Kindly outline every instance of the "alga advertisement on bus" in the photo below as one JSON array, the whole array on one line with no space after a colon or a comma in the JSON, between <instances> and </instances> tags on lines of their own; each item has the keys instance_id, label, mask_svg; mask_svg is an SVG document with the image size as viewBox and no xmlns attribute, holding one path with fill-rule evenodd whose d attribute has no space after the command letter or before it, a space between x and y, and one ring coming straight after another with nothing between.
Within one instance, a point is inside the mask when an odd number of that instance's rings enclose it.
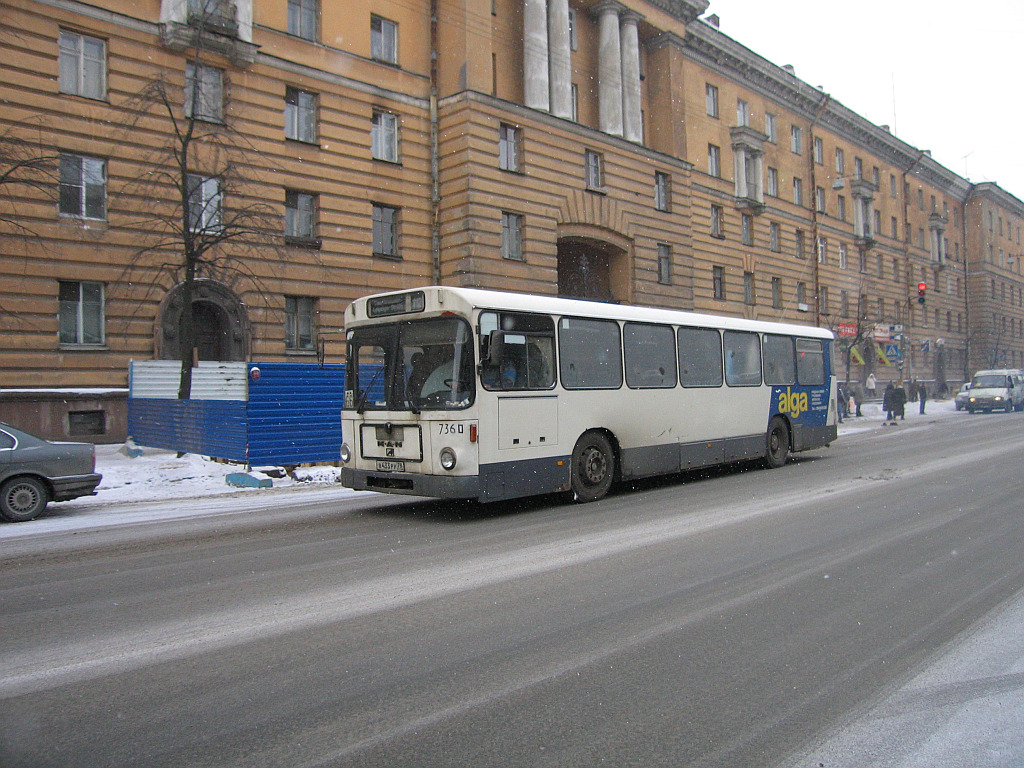
<instances>
[{"instance_id":1,"label":"alga advertisement on bus","mask_svg":"<svg viewBox=\"0 0 1024 768\"><path fill-rule=\"evenodd\" d=\"M814 386L786 385L788 386L773 386L772 391L771 415L783 414L806 426L824 426L827 422L829 399L828 387Z\"/></svg>"}]
</instances>

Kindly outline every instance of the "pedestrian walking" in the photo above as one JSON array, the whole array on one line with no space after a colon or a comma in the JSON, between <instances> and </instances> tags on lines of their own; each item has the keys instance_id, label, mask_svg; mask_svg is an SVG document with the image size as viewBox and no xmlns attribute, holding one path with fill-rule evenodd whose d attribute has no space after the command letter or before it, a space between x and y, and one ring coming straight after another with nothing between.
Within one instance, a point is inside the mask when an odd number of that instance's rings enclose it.
<instances>
[{"instance_id":1,"label":"pedestrian walking","mask_svg":"<svg viewBox=\"0 0 1024 768\"><path fill-rule=\"evenodd\" d=\"M926 385L922 382L919 386L919 411L920 415L925 415L925 410L926 402L928 394Z\"/></svg>"},{"instance_id":2,"label":"pedestrian walking","mask_svg":"<svg viewBox=\"0 0 1024 768\"><path fill-rule=\"evenodd\" d=\"M865 385L866 389L868 393L869 397L874 398L876 395L877 380L873 372L868 374Z\"/></svg>"},{"instance_id":3,"label":"pedestrian walking","mask_svg":"<svg viewBox=\"0 0 1024 768\"><path fill-rule=\"evenodd\" d=\"M837 415L838 423L842 423L847 414L848 400L845 390L842 384L837 384Z\"/></svg>"}]
</instances>

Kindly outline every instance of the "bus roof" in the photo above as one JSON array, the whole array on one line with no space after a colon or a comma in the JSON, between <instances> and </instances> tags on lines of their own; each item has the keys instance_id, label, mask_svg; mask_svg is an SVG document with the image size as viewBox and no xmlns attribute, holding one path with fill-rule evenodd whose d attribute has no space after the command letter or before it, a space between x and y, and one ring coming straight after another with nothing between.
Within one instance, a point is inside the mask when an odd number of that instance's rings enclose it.
<instances>
[{"instance_id":1,"label":"bus roof","mask_svg":"<svg viewBox=\"0 0 1024 768\"><path fill-rule=\"evenodd\" d=\"M714 327L724 330L743 330L831 339L834 335L831 331L816 326L753 320L667 309L482 289L441 286L425 286L420 288L378 294L374 296L389 296L420 291L427 295L427 308L439 305L449 310L454 309L446 299L449 295L464 305L464 309L485 309L543 313L562 316L588 317L641 322ZM357 300L346 314L346 322L355 320L352 310L356 303L369 301L373 296L367 296ZM398 315L386 318L392 320L399 319ZM364 311L360 320L366 316Z\"/></svg>"}]
</instances>

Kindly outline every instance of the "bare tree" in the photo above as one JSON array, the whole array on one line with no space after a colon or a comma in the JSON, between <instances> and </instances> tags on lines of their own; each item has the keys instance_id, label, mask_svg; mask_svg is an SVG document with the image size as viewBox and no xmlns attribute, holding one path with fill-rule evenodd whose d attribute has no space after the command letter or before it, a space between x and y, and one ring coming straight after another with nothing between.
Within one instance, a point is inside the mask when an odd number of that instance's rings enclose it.
<instances>
[{"instance_id":1,"label":"bare tree","mask_svg":"<svg viewBox=\"0 0 1024 768\"><path fill-rule=\"evenodd\" d=\"M46 146L38 135L30 140L23 137L24 133L38 132L38 126L9 125L0 134L0 222L10 226L17 233L33 237L37 235L27 226L23 217L18 216L16 210L24 189L32 190L53 200L56 191L58 154Z\"/></svg>"},{"instance_id":2,"label":"bare tree","mask_svg":"<svg viewBox=\"0 0 1024 768\"><path fill-rule=\"evenodd\" d=\"M146 239L135 251L128 270L146 264L171 275L181 288L183 310L178 334L182 367L178 396L183 399L189 398L196 347L196 331L192 310L196 282L200 277L228 275L261 284L249 257L266 249L276 249L280 242L280 217L269 204L247 195L247 188L255 183L249 161L256 152L248 141L229 125L222 71L207 63L219 16L194 21L194 37L187 57L184 88L170 83L162 73L153 77L126 106L129 114L128 130L139 129L155 116L168 138L144 158L139 174L128 182L122 192L140 200L128 213L128 227ZM206 4L204 14L216 13L217 5Z\"/></svg>"}]
</instances>

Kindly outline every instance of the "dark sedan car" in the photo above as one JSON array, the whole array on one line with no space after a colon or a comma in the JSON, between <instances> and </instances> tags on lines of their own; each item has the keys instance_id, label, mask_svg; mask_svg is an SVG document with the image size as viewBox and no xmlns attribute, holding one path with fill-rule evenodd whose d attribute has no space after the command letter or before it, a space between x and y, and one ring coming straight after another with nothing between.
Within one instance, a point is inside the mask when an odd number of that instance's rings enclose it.
<instances>
[{"instance_id":1,"label":"dark sedan car","mask_svg":"<svg viewBox=\"0 0 1024 768\"><path fill-rule=\"evenodd\" d=\"M40 515L49 501L63 501L86 495L95 495L95 489L103 477L95 472L95 448L92 444L78 443L48 442L0 422L0 517L12 522L30 521Z\"/></svg>"}]
</instances>

